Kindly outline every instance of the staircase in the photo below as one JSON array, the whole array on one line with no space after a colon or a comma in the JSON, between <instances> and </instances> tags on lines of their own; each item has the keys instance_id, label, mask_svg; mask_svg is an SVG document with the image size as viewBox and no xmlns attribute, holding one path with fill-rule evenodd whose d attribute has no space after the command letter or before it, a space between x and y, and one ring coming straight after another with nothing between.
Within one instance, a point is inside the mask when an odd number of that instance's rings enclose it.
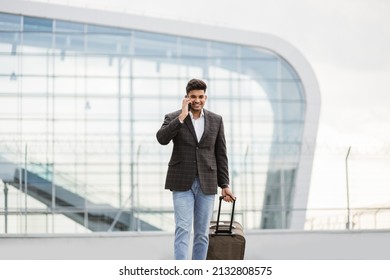
<instances>
[{"instance_id":1,"label":"staircase","mask_svg":"<svg viewBox=\"0 0 390 280\"><path fill-rule=\"evenodd\" d=\"M30 171L32 168L27 169L23 168L17 168L16 165L1 158L0 165L0 179L32 197L44 204L48 207L64 215L94 232L109 231L129 231L133 230L150 231L157 231L161 230L151 224L137 218L132 211L116 208L108 204L100 204L85 199L82 195L70 190L64 185L53 184L52 180L48 179L54 175L50 173L51 176L45 176L37 172ZM8 173L13 172L12 176Z\"/></svg>"}]
</instances>

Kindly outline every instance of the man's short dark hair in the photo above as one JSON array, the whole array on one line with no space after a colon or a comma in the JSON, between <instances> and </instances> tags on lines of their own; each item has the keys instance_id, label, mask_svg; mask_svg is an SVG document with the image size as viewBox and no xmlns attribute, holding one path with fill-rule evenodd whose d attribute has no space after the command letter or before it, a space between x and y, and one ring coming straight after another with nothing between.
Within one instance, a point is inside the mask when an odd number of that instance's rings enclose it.
<instances>
[{"instance_id":1,"label":"man's short dark hair","mask_svg":"<svg viewBox=\"0 0 390 280\"><path fill-rule=\"evenodd\" d=\"M191 79L187 84L186 90L187 94L191 91L194 90L204 90L204 92L206 92L207 86L205 82L199 79Z\"/></svg>"}]
</instances>

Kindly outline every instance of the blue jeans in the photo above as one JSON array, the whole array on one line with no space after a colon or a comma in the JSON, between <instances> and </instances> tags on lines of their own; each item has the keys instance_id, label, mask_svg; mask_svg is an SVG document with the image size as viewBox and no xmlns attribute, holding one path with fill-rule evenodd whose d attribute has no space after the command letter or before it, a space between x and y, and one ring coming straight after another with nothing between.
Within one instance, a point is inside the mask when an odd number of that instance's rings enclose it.
<instances>
[{"instance_id":1,"label":"blue jeans","mask_svg":"<svg viewBox=\"0 0 390 280\"><path fill-rule=\"evenodd\" d=\"M209 226L213 211L215 195L206 195L201 190L199 178L196 178L193 183L191 189L187 191L173 191L173 198L175 222L175 231L174 254L176 260L184 260L188 259L190 235L191 235L192 223L194 228L194 235L192 257L193 260L202 260L206 259L208 247L208 242Z\"/></svg>"}]
</instances>

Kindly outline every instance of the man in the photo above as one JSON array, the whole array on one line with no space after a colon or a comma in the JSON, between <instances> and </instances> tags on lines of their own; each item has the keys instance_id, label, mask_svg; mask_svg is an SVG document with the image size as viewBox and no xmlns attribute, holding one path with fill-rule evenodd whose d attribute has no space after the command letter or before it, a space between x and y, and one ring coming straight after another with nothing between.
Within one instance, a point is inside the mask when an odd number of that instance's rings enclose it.
<instances>
[{"instance_id":1,"label":"man","mask_svg":"<svg viewBox=\"0 0 390 280\"><path fill-rule=\"evenodd\" d=\"M207 99L206 91L207 86L203 80L193 79L188 82L186 89L186 95L182 101L182 106L181 110L167 114L161 127L156 134L159 144L166 145L172 140L174 145L167 173L165 188L171 190L173 194L173 199L175 222L175 234L174 251L175 259L188 259L189 242L193 221L194 231L194 240L192 254L192 259L205 259L207 254L209 226L213 211L215 195L218 187L223 188L221 192L227 202L233 201L234 196L229 186L229 178L227 152L222 117L203 108Z\"/></svg>"}]
</instances>

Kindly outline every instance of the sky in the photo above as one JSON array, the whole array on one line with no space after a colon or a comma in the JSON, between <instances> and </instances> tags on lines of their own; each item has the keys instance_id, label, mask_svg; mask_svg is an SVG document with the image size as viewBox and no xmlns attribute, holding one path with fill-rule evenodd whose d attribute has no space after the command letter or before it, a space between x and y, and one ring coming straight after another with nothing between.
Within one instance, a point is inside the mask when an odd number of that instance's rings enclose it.
<instances>
[{"instance_id":1,"label":"sky","mask_svg":"<svg viewBox=\"0 0 390 280\"><path fill-rule=\"evenodd\" d=\"M279 37L292 45L308 60L319 82L321 97L321 108L316 150L314 159L308 208L346 208L346 157L349 146L351 151L348 161L348 183L351 207L390 207L390 16L390 0L244 0L237 1L215 0L199 0L195 1L181 0L109 0L35 0L43 2L62 3L93 8L99 8L161 18L165 18L270 34Z\"/></svg>"}]
</instances>

